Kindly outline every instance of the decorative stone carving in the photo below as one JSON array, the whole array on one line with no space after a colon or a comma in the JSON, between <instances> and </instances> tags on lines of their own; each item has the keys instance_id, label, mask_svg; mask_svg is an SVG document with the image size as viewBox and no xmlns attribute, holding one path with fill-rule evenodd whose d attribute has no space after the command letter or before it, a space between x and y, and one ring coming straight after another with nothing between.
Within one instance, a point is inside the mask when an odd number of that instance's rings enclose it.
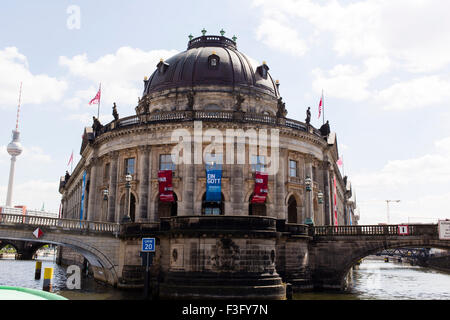
<instances>
[{"instance_id":1,"label":"decorative stone carving","mask_svg":"<svg viewBox=\"0 0 450 320\"><path fill-rule=\"evenodd\" d=\"M239 246L234 243L232 239L221 239L216 241L216 245L212 247L211 256L211 260L213 268L222 271L229 271L236 270L239 265L239 261L240 257L239 256L240 250Z\"/></svg>"},{"instance_id":2,"label":"decorative stone carving","mask_svg":"<svg viewBox=\"0 0 450 320\"><path fill-rule=\"evenodd\" d=\"M286 117L288 112L287 111L285 106L285 102L283 102L281 96L278 100L278 106L277 117L281 117L284 118Z\"/></svg>"},{"instance_id":3,"label":"decorative stone carving","mask_svg":"<svg viewBox=\"0 0 450 320\"><path fill-rule=\"evenodd\" d=\"M192 111L194 106L195 100L195 94L197 94L193 91L189 92L187 94L188 103L187 108L188 111Z\"/></svg>"}]
</instances>

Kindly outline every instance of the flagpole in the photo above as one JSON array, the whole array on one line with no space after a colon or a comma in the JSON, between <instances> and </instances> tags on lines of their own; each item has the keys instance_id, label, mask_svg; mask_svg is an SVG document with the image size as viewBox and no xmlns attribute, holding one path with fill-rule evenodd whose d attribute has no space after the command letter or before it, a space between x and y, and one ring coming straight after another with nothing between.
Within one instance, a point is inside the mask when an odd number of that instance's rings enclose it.
<instances>
[{"instance_id":1,"label":"flagpole","mask_svg":"<svg viewBox=\"0 0 450 320\"><path fill-rule=\"evenodd\" d=\"M322 101L323 115L323 124L325 124L324 116L325 112L325 105L324 101L323 88L322 90Z\"/></svg>"},{"instance_id":2,"label":"flagpole","mask_svg":"<svg viewBox=\"0 0 450 320\"><path fill-rule=\"evenodd\" d=\"M100 94L98 104L98 114L97 119L99 119L99 114L101 99L101 84L100 82L99 90Z\"/></svg>"},{"instance_id":3,"label":"flagpole","mask_svg":"<svg viewBox=\"0 0 450 320\"><path fill-rule=\"evenodd\" d=\"M73 149L72 151L72 155L71 168L71 176L73 172Z\"/></svg>"}]
</instances>

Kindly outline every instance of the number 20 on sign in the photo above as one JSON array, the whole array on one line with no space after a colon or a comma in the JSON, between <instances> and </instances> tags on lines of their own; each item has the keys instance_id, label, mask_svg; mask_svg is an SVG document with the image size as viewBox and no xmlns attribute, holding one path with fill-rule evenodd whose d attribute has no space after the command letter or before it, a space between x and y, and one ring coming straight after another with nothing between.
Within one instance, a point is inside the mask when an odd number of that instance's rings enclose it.
<instances>
[{"instance_id":1,"label":"number 20 on sign","mask_svg":"<svg viewBox=\"0 0 450 320\"><path fill-rule=\"evenodd\" d=\"M155 252L155 238L143 238L142 241L142 252Z\"/></svg>"}]
</instances>

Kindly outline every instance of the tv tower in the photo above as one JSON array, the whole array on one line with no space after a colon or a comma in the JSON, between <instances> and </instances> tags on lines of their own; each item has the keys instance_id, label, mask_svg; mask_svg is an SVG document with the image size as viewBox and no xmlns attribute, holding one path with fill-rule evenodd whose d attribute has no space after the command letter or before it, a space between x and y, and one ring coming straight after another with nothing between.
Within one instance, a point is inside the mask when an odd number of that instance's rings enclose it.
<instances>
[{"instance_id":1,"label":"tv tower","mask_svg":"<svg viewBox=\"0 0 450 320\"><path fill-rule=\"evenodd\" d=\"M21 133L18 131L20 107L21 103L22 86L21 82L20 89L19 98L19 102L17 111L16 128L12 132L12 141L7 147L7 151L11 156L11 161L9 179L8 188L7 192L6 207L12 207L12 196L14 177L16 157L22 153L23 149L19 139Z\"/></svg>"}]
</instances>

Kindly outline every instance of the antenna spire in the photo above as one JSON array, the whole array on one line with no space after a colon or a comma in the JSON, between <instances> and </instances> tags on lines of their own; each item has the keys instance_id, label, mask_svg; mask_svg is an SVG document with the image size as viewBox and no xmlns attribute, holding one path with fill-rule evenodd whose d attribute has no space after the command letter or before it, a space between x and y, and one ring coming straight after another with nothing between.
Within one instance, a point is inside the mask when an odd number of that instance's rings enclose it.
<instances>
[{"instance_id":1,"label":"antenna spire","mask_svg":"<svg viewBox=\"0 0 450 320\"><path fill-rule=\"evenodd\" d=\"M17 112L16 127L16 131L18 131L19 119L20 109L21 103L22 87L22 81L20 85L19 100Z\"/></svg>"}]
</instances>

